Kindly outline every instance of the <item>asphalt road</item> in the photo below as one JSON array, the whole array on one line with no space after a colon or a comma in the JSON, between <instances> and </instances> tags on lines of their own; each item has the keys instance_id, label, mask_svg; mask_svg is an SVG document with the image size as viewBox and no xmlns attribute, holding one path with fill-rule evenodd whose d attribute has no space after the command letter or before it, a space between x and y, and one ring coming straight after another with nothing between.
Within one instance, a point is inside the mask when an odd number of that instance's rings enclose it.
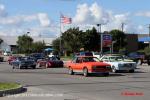
<instances>
[{"instance_id":1,"label":"asphalt road","mask_svg":"<svg viewBox=\"0 0 150 100\"><path fill-rule=\"evenodd\" d=\"M150 66L145 65L141 66L140 66L136 69L135 73L116 73L118 74L111 73L109 77L104 77L100 75L96 76L84 77L81 75L72 75L72 76L67 74L67 69L63 68L36 69L35 70L29 69L14 69L13 71L12 67L5 62L6 63L0 63L0 82L16 82L20 83L29 90L27 92L15 95L8 96L0 98L0 100L149 100L150 94Z\"/></svg>"}]
</instances>

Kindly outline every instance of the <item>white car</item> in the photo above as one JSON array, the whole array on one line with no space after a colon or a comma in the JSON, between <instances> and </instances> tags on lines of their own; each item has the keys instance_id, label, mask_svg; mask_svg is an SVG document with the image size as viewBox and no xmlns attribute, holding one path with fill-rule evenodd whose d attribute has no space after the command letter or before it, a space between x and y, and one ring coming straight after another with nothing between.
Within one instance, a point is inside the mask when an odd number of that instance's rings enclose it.
<instances>
[{"instance_id":1,"label":"white car","mask_svg":"<svg viewBox=\"0 0 150 100\"><path fill-rule=\"evenodd\" d=\"M136 66L136 62L134 62L131 60L124 59L122 56L117 56L109 55L105 55L101 57L100 60L111 65L112 71L112 72L123 71L128 71L132 73L133 71L134 73L134 69L135 71L137 64Z\"/></svg>"}]
</instances>

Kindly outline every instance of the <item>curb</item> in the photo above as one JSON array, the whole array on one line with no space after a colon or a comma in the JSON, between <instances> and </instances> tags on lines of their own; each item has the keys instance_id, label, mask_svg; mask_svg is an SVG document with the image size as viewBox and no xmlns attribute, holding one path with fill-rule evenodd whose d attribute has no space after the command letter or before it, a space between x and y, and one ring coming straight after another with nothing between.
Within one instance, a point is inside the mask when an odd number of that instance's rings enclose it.
<instances>
[{"instance_id":1,"label":"curb","mask_svg":"<svg viewBox=\"0 0 150 100\"><path fill-rule=\"evenodd\" d=\"M25 92L27 91L27 89L22 87L22 86L12 89L10 89L2 91L0 91L0 97L9 96L7 95L12 95Z\"/></svg>"}]
</instances>

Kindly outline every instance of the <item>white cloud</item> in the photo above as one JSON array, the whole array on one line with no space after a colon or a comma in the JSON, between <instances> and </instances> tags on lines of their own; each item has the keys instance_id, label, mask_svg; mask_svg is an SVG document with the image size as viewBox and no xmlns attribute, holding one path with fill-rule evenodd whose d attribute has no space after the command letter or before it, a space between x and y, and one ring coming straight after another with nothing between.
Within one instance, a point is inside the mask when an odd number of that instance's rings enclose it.
<instances>
[{"instance_id":1,"label":"white cloud","mask_svg":"<svg viewBox=\"0 0 150 100\"><path fill-rule=\"evenodd\" d=\"M39 13L38 16L39 20L41 24L41 26L46 27L50 25L50 21L47 14L45 13Z\"/></svg>"},{"instance_id":2,"label":"white cloud","mask_svg":"<svg viewBox=\"0 0 150 100\"><path fill-rule=\"evenodd\" d=\"M8 12L6 10L4 5L0 4L0 35L3 35L8 36L6 35L16 36L24 34L28 31L30 31L30 35L34 36L38 36L40 34L44 36L49 36L56 37L59 33L58 27L54 27L59 25L55 25L55 23L52 23L47 13L42 13L40 12L35 14L25 15L21 14L23 15L8 15ZM54 25L56 26L52 26L52 24Z\"/></svg>"},{"instance_id":3,"label":"white cloud","mask_svg":"<svg viewBox=\"0 0 150 100\"><path fill-rule=\"evenodd\" d=\"M73 18L73 22L74 26L79 26L80 28L81 29L86 30L87 28L91 28L92 26L96 26L96 24L102 24L102 31L109 31L113 29L121 29L121 24L124 23L125 23L124 27L124 31L130 33L140 33L141 31L141 27L137 25L133 24L133 23L130 18L131 14L129 12L120 14L114 14L113 11L106 10L104 9L96 3L90 4L92 5L87 5L85 2L84 4L80 4L77 6L77 10L75 16Z\"/></svg>"},{"instance_id":4,"label":"white cloud","mask_svg":"<svg viewBox=\"0 0 150 100\"><path fill-rule=\"evenodd\" d=\"M147 11L143 12L139 12L134 15L138 16L149 17L150 17L150 11Z\"/></svg>"},{"instance_id":5,"label":"white cloud","mask_svg":"<svg viewBox=\"0 0 150 100\"><path fill-rule=\"evenodd\" d=\"M93 3L90 7L86 4L82 4L78 5L75 17L73 18L73 22L76 24L95 24L99 22L100 23L104 23L108 22L108 17L109 17L107 12L105 12L100 6L99 7L97 3Z\"/></svg>"},{"instance_id":6,"label":"white cloud","mask_svg":"<svg viewBox=\"0 0 150 100\"><path fill-rule=\"evenodd\" d=\"M1 4L0 5L0 17L4 17L8 15L7 14L5 10L5 6Z\"/></svg>"}]
</instances>

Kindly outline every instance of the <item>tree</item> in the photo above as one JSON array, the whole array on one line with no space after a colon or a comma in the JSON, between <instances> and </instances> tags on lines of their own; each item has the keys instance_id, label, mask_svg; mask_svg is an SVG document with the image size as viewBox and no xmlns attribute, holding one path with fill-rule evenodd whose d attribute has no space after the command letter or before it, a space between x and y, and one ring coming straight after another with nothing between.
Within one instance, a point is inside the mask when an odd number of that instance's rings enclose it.
<instances>
[{"instance_id":1,"label":"tree","mask_svg":"<svg viewBox=\"0 0 150 100\"><path fill-rule=\"evenodd\" d=\"M32 43L32 47L30 48L32 48L32 52L42 52L45 46L45 42L43 41L44 42L39 41L37 42Z\"/></svg>"},{"instance_id":2,"label":"tree","mask_svg":"<svg viewBox=\"0 0 150 100\"><path fill-rule=\"evenodd\" d=\"M125 33L119 30L115 29L116 30L113 30L109 32L112 36L112 40L116 42L114 45L114 50L116 51L120 51L118 50L123 49L126 44L126 37Z\"/></svg>"},{"instance_id":3,"label":"tree","mask_svg":"<svg viewBox=\"0 0 150 100\"><path fill-rule=\"evenodd\" d=\"M17 44L19 49L21 53L30 53L31 49L32 49L33 39L29 36L26 34L23 35L18 37L18 39Z\"/></svg>"},{"instance_id":4,"label":"tree","mask_svg":"<svg viewBox=\"0 0 150 100\"><path fill-rule=\"evenodd\" d=\"M52 41L52 44L55 51L60 52L60 38L56 38L56 39Z\"/></svg>"},{"instance_id":5,"label":"tree","mask_svg":"<svg viewBox=\"0 0 150 100\"><path fill-rule=\"evenodd\" d=\"M81 37L81 40L83 44L85 50L92 51L98 51L100 46L100 34L98 34L96 29L93 27L92 30L85 30L87 31L83 33Z\"/></svg>"},{"instance_id":6,"label":"tree","mask_svg":"<svg viewBox=\"0 0 150 100\"><path fill-rule=\"evenodd\" d=\"M3 41L0 37L0 45Z\"/></svg>"},{"instance_id":7,"label":"tree","mask_svg":"<svg viewBox=\"0 0 150 100\"><path fill-rule=\"evenodd\" d=\"M63 48L67 50L66 51L76 52L80 50L79 49L83 47L81 39L81 35L83 32L78 29L80 28L71 28L69 29L62 34L62 38Z\"/></svg>"}]
</instances>

